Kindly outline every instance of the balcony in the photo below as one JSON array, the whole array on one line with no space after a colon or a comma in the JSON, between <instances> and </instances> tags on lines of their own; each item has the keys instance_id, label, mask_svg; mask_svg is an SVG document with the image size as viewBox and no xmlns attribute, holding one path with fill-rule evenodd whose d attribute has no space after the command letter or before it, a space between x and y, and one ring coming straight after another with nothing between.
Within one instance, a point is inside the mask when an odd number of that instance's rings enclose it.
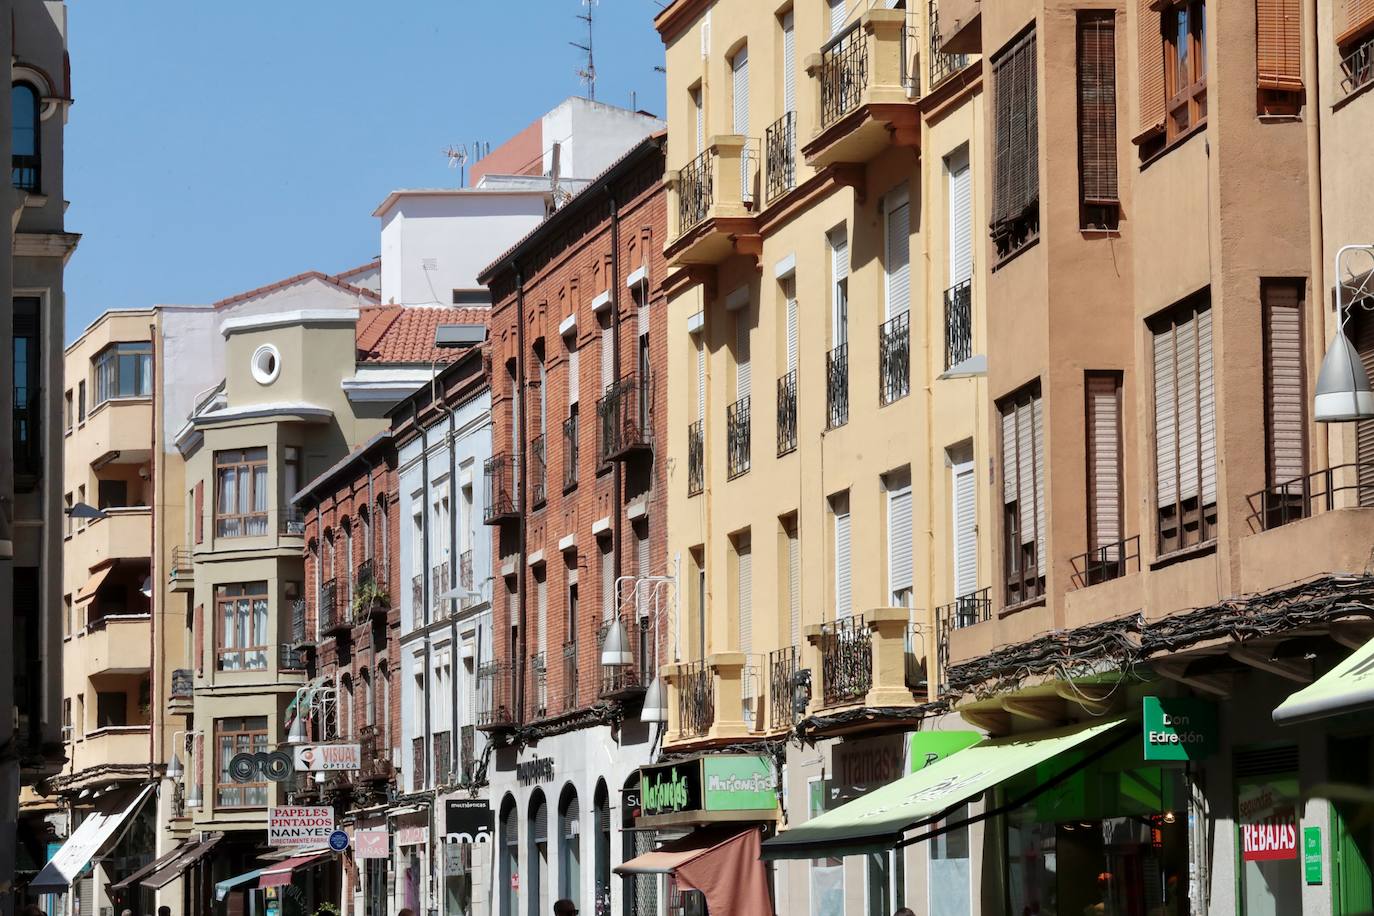
<instances>
[{"instance_id":1,"label":"balcony","mask_svg":"<svg viewBox=\"0 0 1374 916\"><path fill-rule=\"evenodd\" d=\"M290 507L279 511L279 534L288 537L303 537L305 533L305 517L302 511L294 507Z\"/></svg>"},{"instance_id":2,"label":"balcony","mask_svg":"<svg viewBox=\"0 0 1374 916\"><path fill-rule=\"evenodd\" d=\"M817 644L820 651L822 706L829 707L863 702L872 685L872 666L873 658L871 637L861 614L821 625Z\"/></svg>"},{"instance_id":3,"label":"balcony","mask_svg":"<svg viewBox=\"0 0 1374 916\"><path fill-rule=\"evenodd\" d=\"M762 248L753 213L756 208L759 155L757 140L740 135L721 135L712 138L707 149L689 164L668 178L670 215L676 215L676 225L670 228L671 241L665 253L671 267L717 264L736 253L758 256Z\"/></svg>"},{"instance_id":4,"label":"balcony","mask_svg":"<svg viewBox=\"0 0 1374 916\"><path fill-rule=\"evenodd\" d=\"M148 614L107 614L90 621L84 631L71 643L66 656L66 664L88 677L103 674L127 674L150 670L151 656L149 631L150 619Z\"/></svg>"},{"instance_id":5,"label":"balcony","mask_svg":"<svg viewBox=\"0 0 1374 916\"><path fill-rule=\"evenodd\" d=\"M769 727L773 730L789 729L795 725L805 708L805 691L809 682L809 670L803 678L800 651L795 645L769 652L768 675L769 705ZM799 703L798 696L803 698Z\"/></svg>"},{"instance_id":6,"label":"balcony","mask_svg":"<svg viewBox=\"0 0 1374 916\"><path fill-rule=\"evenodd\" d=\"M290 644L279 644L278 649L278 671L285 673L303 673L308 669L304 660L302 651Z\"/></svg>"},{"instance_id":7,"label":"balcony","mask_svg":"<svg viewBox=\"0 0 1374 916\"><path fill-rule=\"evenodd\" d=\"M308 626L308 612L306 600L302 598L293 600L291 607L291 643L298 648L305 648L313 645L313 641L309 639Z\"/></svg>"},{"instance_id":8,"label":"balcony","mask_svg":"<svg viewBox=\"0 0 1374 916\"><path fill-rule=\"evenodd\" d=\"M478 727L490 731L508 728L517 723L515 680L516 673L513 665L503 662L489 662L480 666L477 673L478 713Z\"/></svg>"},{"instance_id":9,"label":"balcony","mask_svg":"<svg viewBox=\"0 0 1374 916\"><path fill-rule=\"evenodd\" d=\"M939 14L937 19L932 8L931 26L938 28L939 51L948 54L981 54L981 0L939 0Z\"/></svg>"},{"instance_id":10,"label":"balcony","mask_svg":"<svg viewBox=\"0 0 1374 916\"><path fill-rule=\"evenodd\" d=\"M812 712L856 705L878 708L908 707L927 701L929 694L926 673L934 668L936 647L934 618L921 611L896 607L871 609L866 613L808 627L805 632L815 658L813 671L820 670L820 685L813 687Z\"/></svg>"},{"instance_id":11,"label":"balcony","mask_svg":"<svg viewBox=\"0 0 1374 916\"><path fill-rule=\"evenodd\" d=\"M488 458L484 465L485 494L484 523L489 526L519 519L519 504L516 468L516 463L511 455L503 454Z\"/></svg>"},{"instance_id":12,"label":"balcony","mask_svg":"<svg viewBox=\"0 0 1374 916\"><path fill-rule=\"evenodd\" d=\"M433 754L432 785L438 786L450 784L454 780L453 761L453 747L450 730L433 732Z\"/></svg>"},{"instance_id":13,"label":"balcony","mask_svg":"<svg viewBox=\"0 0 1374 916\"><path fill-rule=\"evenodd\" d=\"M1073 571L1071 589L1081 589L1116 579L1140 570L1139 537L1135 536L1095 548L1071 559Z\"/></svg>"},{"instance_id":14,"label":"balcony","mask_svg":"<svg viewBox=\"0 0 1374 916\"><path fill-rule=\"evenodd\" d=\"M884 323L879 329L879 400L881 405L887 405L906 397L910 391L910 349L909 312L903 312Z\"/></svg>"},{"instance_id":15,"label":"balcony","mask_svg":"<svg viewBox=\"0 0 1374 916\"><path fill-rule=\"evenodd\" d=\"M580 681L578 663L578 647L576 641L568 641L562 645L562 677L556 706L559 713L569 713L579 708L580 696Z\"/></svg>"},{"instance_id":16,"label":"balcony","mask_svg":"<svg viewBox=\"0 0 1374 916\"><path fill-rule=\"evenodd\" d=\"M780 457L796 450L798 442L797 413L797 371L794 369L777 380L777 456Z\"/></svg>"},{"instance_id":17,"label":"balcony","mask_svg":"<svg viewBox=\"0 0 1374 916\"><path fill-rule=\"evenodd\" d=\"M710 732L715 721L714 691L712 669L704 662L692 662L679 665L676 680L678 733L679 738L693 738L706 737Z\"/></svg>"},{"instance_id":18,"label":"balcony","mask_svg":"<svg viewBox=\"0 0 1374 916\"><path fill-rule=\"evenodd\" d=\"M318 632L321 637L337 636L347 634L351 625L347 611L339 600L337 580L326 580L320 584L317 600L317 612Z\"/></svg>"},{"instance_id":19,"label":"balcony","mask_svg":"<svg viewBox=\"0 0 1374 916\"><path fill-rule=\"evenodd\" d=\"M547 718L550 713L548 682L548 670L545 652L531 654L527 671L527 722Z\"/></svg>"},{"instance_id":20,"label":"balcony","mask_svg":"<svg viewBox=\"0 0 1374 916\"><path fill-rule=\"evenodd\" d=\"M434 784L427 780L427 744L424 736L419 736L412 739L411 760L411 786L413 792Z\"/></svg>"},{"instance_id":21,"label":"balcony","mask_svg":"<svg viewBox=\"0 0 1374 916\"><path fill-rule=\"evenodd\" d=\"M578 486L578 464L579 452L578 429L578 414L572 414L562 423L564 464L563 487L565 493Z\"/></svg>"},{"instance_id":22,"label":"balcony","mask_svg":"<svg viewBox=\"0 0 1374 916\"><path fill-rule=\"evenodd\" d=\"M1340 65L1341 71L1340 87L1342 96L1349 96L1370 82L1374 77L1374 35L1370 35L1360 41L1341 57Z\"/></svg>"},{"instance_id":23,"label":"balcony","mask_svg":"<svg viewBox=\"0 0 1374 916\"><path fill-rule=\"evenodd\" d=\"M449 560L444 560L431 569L430 573L431 585L431 597L433 604L434 612L431 616L431 620L439 620L450 616L453 603L451 599L443 599L439 597L450 590L451 586Z\"/></svg>"},{"instance_id":24,"label":"balcony","mask_svg":"<svg viewBox=\"0 0 1374 916\"><path fill-rule=\"evenodd\" d=\"M945 372L969 360L972 356L972 321L971 280L966 280L949 288L944 291L945 337Z\"/></svg>"},{"instance_id":25,"label":"balcony","mask_svg":"<svg viewBox=\"0 0 1374 916\"><path fill-rule=\"evenodd\" d=\"M458 570L459 574L458 584L462 588L471 592L475 590L474 568L474 552L470 549L460 553ZM464 598L464 603L468 602L470 598Z\"/></svg>"},{"instance_id":26,"label":"balcony","mask_svg":"<svg viewBox=\"0 0 1374 916\"><path fill-rule=\"evenodd\" d=\"M174 669L171 674L171 681L168 697L167 714L172 715L189 715L192 711L192 704L194 681L194 672L190 669Z\"/></svg>"},{"instance_id":27,"label":"balcony","mask_svg":"<svg viewBox=\"0 0 1374 916\"><path fill-rule=\"evenodd\" d=\"M394 768L390 749L386 745L385 736L381 734L376 726L363 726L359 731L359 740L362 762L359 775L360 781L388 781L394 776Z\"/></svg>"},{"instance_id":28,"label":"balcony","mask_svg":"<svg viewBox=\"0 0 1374 916\"><path fill-rule=\"evenodd\" d=\"M93 568L113 560L134 559L148 560L151 547L151 510L146 507L105 507L106 518L92 520L83 528L77 529L75 541L84 565Z\"/></svg>"},{"instance_id":29,"label":"balcony","mask_svg":"<svg viewBox=\"0 0 1374 916\"><path fill-rule=\"evenodd\" d=\"M689 425L688 436L688 496L700 495L704 490L705 469L704 464L704 437L703 422L699 420Z\"/></svg>"},{"instance_id":30,"label":"balcony","mask_svg":"<svg viewBox=\"0 0 1374 916\"><path fill-rule=\"evenodd\" d=\"M540 435L530 439L528 452L529 458L529 477L528 481L531 505L535 509L542 507L547 501L548 496L546 436Z\"/></svg>"},{"instance_id":31,"label":"balcony","mask_svg":"<svg viewBox=\"0 0 1374 916\"><path fill-rule=\"evenodd\" d=\"M86 732L75 749L71 766L74 773L104 764L125 766L129 764L148 760L150 724L110 726Z\"/></svg>"},{"instance_id":32,"label":"balcony","mask_svg":"<svg viewBox=\"0 0 1374 916\"><path fill-rule=\"evenodd\" d=\"M602 463L618 460L628 460L634 453L649 450L652 445L652 410L650 381L648 377L638 378L631 374L621 378L607 388L597 403L598 429L598 459Z\"/></svg>"},{"instance_id":33,"label":"balcony","mask_svg":"<svg viewBox=\"0 0 1374 916\"><path fill-rule=\"evenodd\" d=\"M82 453L93 456L97 465L111 459L124 463L144 463L151 457L153 414L151 398L143 397L109 399L91 409L83 425L76 430L74 442L79 442Z\"/></svg>"},{"instance_id":34,"label":"balcony","mask_svg":"<svg viewBox=\"0 0 1374 916\"><path fill-rule=\"evenodd\" d=\"M766 202L771 203L796 186L797 124L796 112L788 111L766 130L765 137Z\"/></svg>"},{"instance_id":35,"label":"balcony","mask_svg":"<svg viewBox=\"0 0 1374 916\"><path fill-rule=\"evenodd\" d=\"M929 86L933 89L968 64L968 55L963 53L948 52L944 50L940 26L940 0L928 0L929 76ZM948 4L957 8L960 4L943 1Z\"/></svg>"},{"instance_id":36,"label":"balcony","mask_svg":"<svg viewBox=\"0 0 1374 916\"><path fill-rule=\"evenodd\" d=\"M827 403L827 429L834 429L846 424L849 416L848 363L847 344L840 344L827 353L826 393Z\"/></svg>"},{"instance_id":37,"label":"balcony","mask_svg":"<svg viewBox=\"0 0 1374 916\"><path fill-rule=\"evenodd\" d=\"M412 576L411 587L412 609L412 618L416 627L425 619L424 582L425 577L423 573L418 573Z\"/></svg>"},{"instance_id":38,"label":"balcony","mask_svg":"<svg viewBox=\"0 0 1374 916\"><path fill-rule=\"evenodd\" d=\"M1288 480L1249 495L1248 500L1251 511L1248 521L1250 531L1255 532L1272 530L1323 512L1329 512L1337 509L1374 507L1374 463L1346 463Z\"/></svg>"},{"instance_id":39,"label":"balcony","mask_svg":"<svg viewBox=\"0 0 1374 916\"><path fill-rule=\"evenodd\" d=\"M626 635L628 647L632 660L628 665L601 665L599 696L604 699L624 699L641 693L653 676L653 647L648 628L649 618L640 616L638 608L632 605L620 614ZM598 660L609 629L609 624L602 624L598 632Z\"/></svg>"},{"instance_id":40,"label":"balcony","mask_svg":"<svg viewBox=\"0 0 1374 916\"><path fill-rule=\"evenodd\" d=\"M174 591L179 592L192 591L194 587L194 569L191 550L188 546L175 546L171 553L168 576L170 588Z\"/></svg>"},{"instance_id":41,"label":"balcony","mask_svg":"<svg viewBox=\"0 0 1374 916\"><path fill-rule=\"evenodd\" d=\"M812 55L807 62L807 73L815 82L821 129L801 148L807 162L816 167L844 164L865 164L892 145L920 147L919 116L907 93L905 11L877 9L866 12L854 25L825 44L818 55Z\"/></svg>"},{"instance_id":42,"label":"balcony","mask_svg":"<svg viewBox=\"0 0 1374 916\"><path fill-rule=\"evenodd\" d=\"M728 406L726 414L727 440L727 479L733 479L743 475L750 469L751 451L750 397L746 395Z\"/></svg>"}]
</instances>

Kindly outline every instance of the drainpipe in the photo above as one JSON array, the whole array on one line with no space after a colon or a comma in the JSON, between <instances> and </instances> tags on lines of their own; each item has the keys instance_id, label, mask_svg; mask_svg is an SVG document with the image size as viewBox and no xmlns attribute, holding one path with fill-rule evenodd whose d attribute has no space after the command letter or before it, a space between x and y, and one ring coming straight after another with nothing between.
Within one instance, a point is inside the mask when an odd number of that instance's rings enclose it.
<instances>
[{"instance_id":1,"label":"drainpipe","mask_svg":"<svg viewBox=\"0 0 1374 916\"><path fill-rule=\"evenodd\" d=\"M448 391L444 392L444 405L448 414L448 441L450 464L450 589L458 586L458 566L460 555L456 549L458 545L458 521L459 481L457 477L456 443L456 408L449 401ZM452 664L450 677L451 697L450 724L450 740L451 762L457 762L459 744L457 731L459 702L458 673L462 668L459 652L459 626L455 613L450 618Z\"/></svg>"},{"instance_id":2,"label":"drainpipe","mask_svg":"<svg viewBox=\"0 0 1374 916\"><path fill-rule=\"evenodd\" d=\"M1309 163L1308 175L1309 219L1312 298L1308 311L1311 316L1322 320L1312 322L1322 333L1309 336L1309 366L1321 366L1327 338L1324 321L1326 294L1325 267L1325 240L1322 203L1321 119L1320 76L1317 13L1318 3L1304 3L1303 20L1304 46L1307 50L1303 70L1308 75L1305 90L1307 156ZM1311 436L1316 467L1330 468L1331 435L1323 429L1318 435ZM1338 324L1337 333L1344 333ZM1309 379L1316 376L1309 370ZM1338 275L1334 282L1341 282Z\"/></svg>"},{"instance_id":3,"label":"drainpipe","mask_svg":"<svg viewBox=\"0 0 1374 916\"><path fill-rule=\"evenodd\" d=\"M517 720L523 720L527 637L527 629L525 625L527 593L525 578L528 548L527 541L527 465L525 451L525 427L527 420L525 397L525 352L524 275L517 262L512 262L516 285L517 330L517 371L516 388L517 412L520 428L514 430L519 475L518 488L518 543L517 602L519 616L516 665L517 681L513 705Z\"/></svg>"},{"instance_id":4,"label":"drainpipe","mask_svg":"<svg viewBox=\"0 0 1374 916\"><path fill-rule=\"evenodd\" d=\"M423 640L425 669L423 682L426 686L423 713L424 734L427 749L432 733L431 708L429 688L431 676L431 645L428 629L431 585L429 565L430 551L430 526L428 522L429 475L428 456L428 430L420 423L418 405L412 408L413 420L420 433L422 476L422 518L426 521L421 525L423 558L422 567L422 625L425 629ZM430 769L428 749L418 774L421 785L425 784Z\"/></svg>"},{"instance_id":5,"label":"drainpipe","mask_svg":"<svg viewBox=\"0 0 1374 916\"><path fill-rule=\"evenodd\" d=\"M619 216L618 201L613 191L607 188L610 208L611 226L611 240L610 315L613 349L613 375L612 384L618 386L621 376L619 295L621 286ZM622 552L623 540L622 521L624 510L623 462L617 461L612 464L615 515L612 530L613 552L613 581L619 583L623 573ZM613 597L612 608L613 617L619 618L619 593Z\"/></svg>"},{"instance_id":6,"label":"drainpipe","mask_svg":"<svg viewBox=\"0 0 1374 916\"><path fill-rule=\"evenodd\" d=\"M150 513L149 628L150 657L149 712L149 777L154 780L158 763L158 716L154 711L158 706L161 667L157 639L157 615L162 603L153 596L160 594L157 557L157 460L158 442L156 433L158 412L157 386L156 382L158 343L155 323L150 323L150 359L153 369L155 382L151 396L151 413L150 422L151 442L149 469L149 485L153 491L149 504Z\"/></svg>"}]
</instances>

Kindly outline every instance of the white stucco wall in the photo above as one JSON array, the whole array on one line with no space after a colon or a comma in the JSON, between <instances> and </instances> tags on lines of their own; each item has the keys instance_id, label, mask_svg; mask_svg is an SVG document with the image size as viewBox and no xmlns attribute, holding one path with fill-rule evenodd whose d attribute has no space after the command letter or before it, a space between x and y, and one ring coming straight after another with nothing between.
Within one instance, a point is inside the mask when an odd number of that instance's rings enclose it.
<instances>
[{"instance_id":1,"label":"white stucco wall","mask_svg":"<svg viewBox=\"0 0 1374 916\"><path fill-rule=\"evenodd\" d=\"M543 116L544 172L551 173L553 143L559 143L561 148L560 172L563 177L588 179L600 174L639 141L666 126L661 120L626 109L573 96Z\"/></svg>"}]
</instances>

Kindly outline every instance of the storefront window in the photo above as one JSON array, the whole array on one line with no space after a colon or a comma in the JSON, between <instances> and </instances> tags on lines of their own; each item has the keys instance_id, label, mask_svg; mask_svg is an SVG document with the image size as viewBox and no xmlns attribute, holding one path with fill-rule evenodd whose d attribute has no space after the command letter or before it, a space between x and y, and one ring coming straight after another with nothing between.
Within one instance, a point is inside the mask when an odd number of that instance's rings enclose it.
<instances>
[{"instance_id":1,"label":"storefront window","mask_svg":"<svg viewBox=\"0 0 1374 916\"><path fill-rule=\"evenodd\" d=\"M1234 762L1241 899L1243 916L1273 916L1301 912L1300 844L1297 818L1298 810L1297 747L1285 747L1237 751Z\"/></svg>"},{"instance_id":2,"label":"storefront window","mask_svg":"<svg viewBox=\"0 0 1374 916\"><path fill-rule=\"evenodd\" d=\"M951 830L932 839L929 845L929 858L930 916L971 916L971 881L969 847L970 843L969 828L965 826ZM954 810L947 819L947 823L957 823L967 820L970 807L966 804Z\"/></svg>"},{"instance_id":3,"label":"storefront window","mask_svg":"<svg viewBox=\"0 0 1374 916\"><path fill-rule=\"evenodd\" d=\"M1182 769L1142 765L1136 745L1128 744L1073 775L1006 817L1009 911L1020 916L1039 914L1109 914L1113 916L1185 916L1191 911L1187 897L1188 849L1185 781ZM1082 759L1082 752L1064 754L1012 780L1001 788L1006 800L1024 795Z\"/></svg>"},{"instance_id":4,"label":"storefront window","mask_svg":"<svg viewBox=\"0 0 1374 916\"><path fill-rule=\"evenodd\" d=\"M1367 815L1367 807L1359 801L1333 799L1331 835L1333 890L1337 902L1335 913L1350 914L1374 911L1374 823ZM1374 740L1367 736L1330 738L1328 754L1328 767L1332 783L1339 789L1355 788L1364 792L1374 781Z\"/></svg>"},{"instance_id":5,"label":"storefront window","mask_svg":"<svg viewBox=\"0 0 1374 916\"><path fill-rule=\"evenodd\" d=\"M843 859L831 857L810 860L810 895L812 916L844 916L844 890ZM816 779L809 782L809 816L813 818L824 812L824 780Z\"/></svg>"}]
</instances>

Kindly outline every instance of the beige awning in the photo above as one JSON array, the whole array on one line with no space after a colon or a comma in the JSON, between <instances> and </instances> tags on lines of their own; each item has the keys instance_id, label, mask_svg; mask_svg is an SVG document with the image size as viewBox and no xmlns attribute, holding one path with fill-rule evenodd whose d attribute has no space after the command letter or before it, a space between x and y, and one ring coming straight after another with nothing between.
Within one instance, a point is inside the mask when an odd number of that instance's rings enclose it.
<instances>
[{"instance_id":1,"label":"beige awning","mask_svg":"<svg viewBox=\"0 0 1374 916\"><path fill-rule=\"evenodd\" d=\"M77 593L74 599L74 604L81 604L94 598L100 587L113 570L113 565L107 565L93 572Z\"/></svg>"}]
</instances>

